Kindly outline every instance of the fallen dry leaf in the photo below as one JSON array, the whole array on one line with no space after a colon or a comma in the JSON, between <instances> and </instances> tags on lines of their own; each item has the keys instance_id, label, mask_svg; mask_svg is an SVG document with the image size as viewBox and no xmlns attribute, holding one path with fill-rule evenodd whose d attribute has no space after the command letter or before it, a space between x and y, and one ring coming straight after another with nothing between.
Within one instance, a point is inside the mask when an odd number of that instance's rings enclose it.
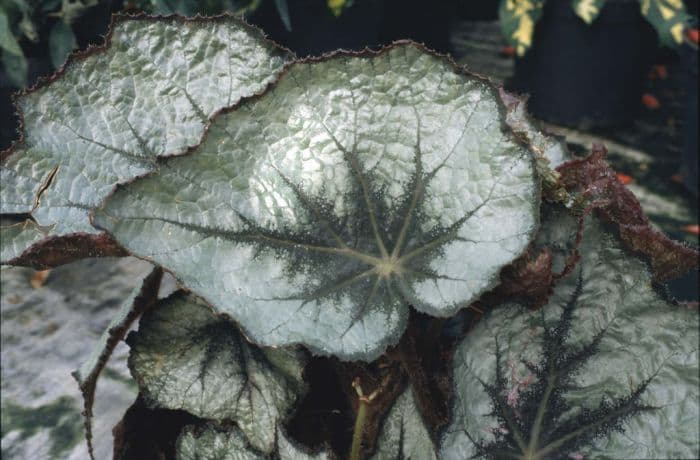
<instances>
[{"instance_id":1,"label":"fallen dry leaf","mask_svg":"<svg viewBox=\"0 0 700 460\"><path fill-rule=\"evenodd\" d=\"M682 174L679 173L672 175L670 178L671 181L679 184L683 184L684 181L683 178Z\"/></svg>"},{"instance_id":2,"label":"fallen dry leaf","mask_svg":"<svg viewBox=\"0 0 700 460\"><path fill-rule=\"evenodd\" d=\"M657 79L665 80L668 76L668 71L666 66L664 65L654 65L651 69L649 73L649 79L653 80L659 78Z\"/></svg>"},{"instance_id":3,"label":"fallen dry leaf","mask_svg":"<svg viewBox=\"0 0 700 460\"><path fill-rule=\"evenodd\" d=\"M617 172L616 175L618 179L622 184L627 185L634 182L634 178L631 176L627 175L623 173Z\"/></svg>"},{"instance_id":4,"label":"fallen dry leaf","mask_svg":"<svg viewBox=\"0 0 700 460\"><path fill-rule=\"evenodd\" d=\"M515 56L516 52L515 48L512 46L503 46L500 51L500 55L504 57L511 57Z\"/></svg>"},{"instance_id":5,"label":"fallen dry leaf","mask_svg":"<svg viewBox=\"0 0 700 460\"><path fill-rule=\"evenodd\" d=\"M49 275L51 270L47 269L48 270L43 270L35 271L31 276L30 280L30 284L34 289L42 287L45 283Z\"/></svg>"},{"instance_id":6,"label":"fallen dry leaf","mask_svg":"<svg viewBox=\"0 0 700 460\"><path fill-rule=\"evenodd\" d=\"M642 97L642 103L645 107L649 109L654 110L658 109L661 105L657 98L651 94L647 93L645 93Z\"/></svg>"}]
</instances>

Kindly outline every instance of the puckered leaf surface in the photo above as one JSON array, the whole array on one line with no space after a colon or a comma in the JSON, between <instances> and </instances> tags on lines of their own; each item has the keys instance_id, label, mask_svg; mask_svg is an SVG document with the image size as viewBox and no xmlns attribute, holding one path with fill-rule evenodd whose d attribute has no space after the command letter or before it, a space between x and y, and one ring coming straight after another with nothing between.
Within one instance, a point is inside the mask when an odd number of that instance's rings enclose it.
<instances>
[{"instance_id":1,"label":"puckered leaf surface","mask_svg":"<svg viewBox=\"0 0 700 460\"><path fill-rule=\"evenodd\" d=\"M251 446L244 434L233 425L225 428L207 424L204 428L186 427L178 439L176 447L177 460L263 460L271 457L263 454ZM276 440L272 457L281 460L327 460L331 458L326 452L310 453L289 440L282 429L277 428Z\"/></svg>"},{"instance_id":2,"label":"puckered leaf surface","mask_svg":"<svg viewBox=\"0 0 700 460\"><path fill-rule=\"evenodd\" d=\"M436 448L424 423L410 387L408 387L395 401L384 422L377 443L377 450L371 459L375 460L415 459L428 460L437 460Z\"/></svg>"},{"instance_id":3,"label":"puckered leaf surface","mask_svg":"<svg viewBox=\"0 0 700 460\"><path fill-rule=\"evenodd\" d=\"M254 447L263 452L270 452L275 442L275 432L278 421L284 419L297 398L305 389L301 375L304 363L302 352L285 349L260 349L248 343L231 322L212 313L210 308L200 303L193 296L177 293L169 297L142 318L138 332L129 336L127 341L132 348L129 360L129 366L140 387L145 400L151 406L170 409L181 409L199 417L214 420L234 420Z\"/></svg>"},{"instance_id":4,"label":"puckered leaf surface","mask_svg":"<svg viewBox=\"0 0 700 460\"><path fill-rule=\"evenodd\" d=\"M642 262L625 253L620 243L591 218L586 224L581 247L582 260L573 272L558 284L548 305L540 311L530 312L516 305L505 305L495 310L469 334L459 346L454 359L455 400L453 421L442 440L441 459L520 457L529 451L529 458L698 458L700 448L698 354L699 326L697 310L671 304L663 300L651 287L652 276ZM542 227L575 230L575 221L555 215ZM555 252L566 253L565 243L550 241ZM559 231L548 234L556 239L565 235Z\"/></svg>"},{"instance_id":5,"label":"puckered leaf surface","mask_svg":"<svg viewBox=\"0 0 700 460\"><path fill-rule=\"evenodd\" d=\"M121 187L94 216L93 222L113 234L129 251L163 265L219 311L238 320L253 340L266 346L300 342L319 353L369 360L375 357L405 329L408 304L432 315L449 316L498 282L499 269L523 252L537 224L539 186L530 152L514 140L504 124L505 110L495 89L482 79L463 73L446 60L431 54L414 44L404 42L374 55L340 55L296 63L265 93L216 118L201 145L188 155L163 162L160 173Z\"/></svg>"},{"instance_id":6,"label":"puckered leaf surface","mask_svg":"<svg viewBox=\"0 0 700 460\"><path fill-rule=\"evenodd\" d=\"M187 20L180 18L133 18L118 16L103 48L94 48L68 62L65 69L47 83L22 95L17 101L23 121L23 140L11 150L3 153L0 174L0 214L29 214L39 226L51 228L40 238L35 228L26 228L30 235L3 240L2 263L18 263L22 253L33 245L59 236L80 233L94 234L96 230L89 223L88 212L102 200L116 184L153 170L156 157L180 154L199 141L210 116L221 108L260 91L275 78L290 56L266 40L261 32L232 17Z\"/></svg>"}]
</instances>

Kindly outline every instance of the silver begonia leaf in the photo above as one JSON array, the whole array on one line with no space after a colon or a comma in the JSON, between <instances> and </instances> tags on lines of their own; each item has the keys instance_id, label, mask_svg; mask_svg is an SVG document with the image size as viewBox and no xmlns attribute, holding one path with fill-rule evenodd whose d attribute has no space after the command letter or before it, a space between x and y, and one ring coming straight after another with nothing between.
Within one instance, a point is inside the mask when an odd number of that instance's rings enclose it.
<instances>
[{"instance_id":1,"label":"silver begonia leaf","mask_svg":"<svg viewBox=\"0 0 700 460\"><path fill-rule=\"evenodd\" d=\"M268 455L264 455L251 446L244 434L233 425L225 428L207 425L201 429L186 427L178 438L176 448L177 460L263 460L271 457ZM310 453L289 440L283 430L278 427L275 449L272 457L281 460L327 460L331 458L326 452Z\"/></svg>"},{"instance_id":2,"label":"silver begonia leaf","mask_svg":"<svg viewBox=\"0 0 700 460\"><path fill-rule=\"evenodd\" d=\"M458 347L454 360L454 385L453 420L442 439L440 456L446 460L516 456L536 459L585 458L700 458L700 422L698 401L700 390L698 343L700 326L697 310L668 303L653 290L651 274L643 262L625 253L621 244L594 219L587 219L580 250L582 259L572 273L557 285L549 303L541 311L533 312L512 304L500 306L472 330ZM549 347L550 356L556 356L547 379L538 379L536 370L544 353L546 335L562 341ZM555 213L543 223L543 228L570 228L570 238L576 228L573 219ZM534 401L542 413L537 426L522 426L528 416L523 407L532 402L533 395L547 395ZM555 252L565 253L566 243L551 241ZM489 389L497 389L501 407L495 407ZM552 237L565 239L562 231L548 233ZM504 421L502 414L510 414L510 420ZM575 445L573 450L560 449ZM548 334L542 324L548 324ZM500 369L500 384L496 370Z\"/></svg>"},{"instance_id":3,"label":"silver begonia leaf","mask_svg":"<svg viewBox=\"0 0 700 460\"><path fill-rule=\"evenodd\" d=\"M389 460L404 459L437 460L436 448L424 423L410 387L408 387L396 400L383 423L377 442L377 449L371 460Z\"/></svg>"},{"instance_id":4,"label":"silver begonia leaf","mask_svg":"<svg viewBox=\"0 0 700 460\"><path fill-rule=\"evenodd\" d=\"M505 110L495 87L414 44L401 43L377 53L335 55L293 64L268 91L215 118L202 144L186 156L165 160L159 173L119 188L94 215L93 223L106 230L131 252L167 267L188 287L220 311L238 320L254 342L274 346L300 342L319 354L333 354L345 359L372 360L399 337L406 324L408 304L434 316L450 316L499 282L499 270L523 252L538 225L539 185L531 152L516 141L504 122Z\"/></svg>"},{"instance_id":5,"label":"silver begonia leaf","mask_svg":"<svg viewBox=\"0 0 700 460\"><path fill-rule=\"evenodd\" d=\"M251 447L243 433L234 427L226 429L218 429L212 426L206 426L201 432L193 427L186 427L177 440L176 449L177 460L265 460L265 456Z\"/></svg>"},{"instance_id":6,"label":"silver begonia leaf","mask_svg":"<svg viewBox=\"0 0 700 460\"><path fill-rule=\"evenodd\" d=\"M233 17L226 16L210 19L160 18L117 16L103 48L92 48L80 56L70 59L64 69L46 83L23 94L17 101L23 122L21 142L3 154L0 169L0 214L29 214L39 226L52 228L41 238L13 238L2 246L2 263L10 262L34 244L48 238L79 233L96 233L88 218L89 211L98 205L116 184L151 171L156 167L156 157L180 154L200 140L210 116L222 108L263 90L277 75L291 56L264 38L262 32ZM27 228L32 237L35 229Z\"/></svg>"},{"instance_id":7,"label":"silver begonia leaf","mask_svg":"<svg viewBox=\"0 0 700 460\"><path fill-rule=\"evenodd\" d=\"M140 387L145 400L151 406L172 409L181 409L199 417L219 421L234 420L252 445L260 451L269 452L274 447L276 424L285 418L296 400L306 389L301 374L305 362L302 352L288 349L261 349L250 344L227 319L213 314L210 308L191 296L176 292L142 317L138 332L129 336L127 342L132 348L129 359L129 366Z\"/></svg>"}]
</instances>

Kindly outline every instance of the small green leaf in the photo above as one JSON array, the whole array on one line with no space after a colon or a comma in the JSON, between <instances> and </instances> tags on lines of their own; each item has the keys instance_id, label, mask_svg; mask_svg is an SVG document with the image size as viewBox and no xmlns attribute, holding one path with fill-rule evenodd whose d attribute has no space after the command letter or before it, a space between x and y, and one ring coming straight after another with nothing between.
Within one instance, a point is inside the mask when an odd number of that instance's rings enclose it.
<instances>
[{"instance_id":1,"label":"small green leaf","mask_svg":"<svg viewBox=\"0 0 700 460\"><path fill-rule=\"evenodd\" d=\"M7 15L4 10L0 7L0 48L9 53L16 56L23 56L22 50L13 33L12 32Z\"/></svg>"},{"instance_id":2,"label":"small green leaf","mask_svg":"<svg viewBox=\"0 0 700 460\"><path fill-rule=\"evenodd\" d=\"M17 88L22 88L26 86L28 74L28 64L23 54L18 55L5 51L0 51L0 61L10 82Z\"/></svg>"},{"instance_id":3,"label":"small green leaf","mask_svg":"<svg viewBox=\"0 0 700 460\"><path fill-rule=\"evenodd\" d=\"M453 407L454 419L442 440L441 459L525 457L545 460L576 457L591 458L697 458L700 453L698 347L700 327L697 310L670 304L655 292L651 284L652 277L644 263L626 254L618 241L593 219L587 219L580 251L582 259L572 273L557 285L548 305L536 313L512 304L499 307L473 329L459 346L454 358L455 398ZM550 214L542 228L560 228L549 241L559 259L568 251L565 247L575 228L575 221L563 212Z\"/></svg>"},{"instance_id":4,"label":"small green leaf","mask_svg":"<svg viewBox=\"0 0 700 460\"><path fill-rule=\"evenodd\" d=\"M371 460L393 460L398 459L437 460L436 448L421 416L410 387L408 387L396 400L383 423L377 442L377 449Z\"/></svg>"},{"instance_id":5,"label":"small green leaf","mask_svg":"<svg viewBox=\"0 0 700 460\"><path fill-rule=\"evenodd\" d=\"M94 216L93 223L108 231L128 250L165 266L216 309L240 322L249 337L259 344L274 346L301 342L320 354L334 354L345 359L372 360L397 339L405 327L409 305L434 316L450 316L499 282L499 270L521 254L536 229L539 203L539 185L531 152L504 128L504 111L496 89L482 79L464 73L449 62L413 44L401 44L364 57L340 54L311 62L296 62L266 93L215 119L202 143L188 155L165 162L161 172L120 188Z\"/></svg>"},{"instance_id":6,"label":"small green leaf","mask_svg":"<svg viewBox=\"0 0 700 460\"><path fill-rule=\"evenodd\" d=\"M138 333L129 336L127 342L132 348L129 360L129 366L141 389L145 400L151 406L170 409L181 409L199 417L214 420L234 420L252 445L260 451L269 452L274 448L276 424L284 418L295 401L305 389L301 375L304 364L303 354L293 350L281 349L260 349L250 344L229 321L213 314L208 307L200 303L193 297L178 293L173 295L142 317Z\"/></svg>"},{"instance_id":7,"label":"small green leaf","mask_svg":"<svg viewBox=\"0 0 700 460\"><path fill-rule=\"evenodd\" d=\"M60 20L55 23L50 32L49 37L49 48L51 60L54 68L58 68L62 66L68 56L77 46L76 40L73 32L70 26L63 20Z\"/></svg>"},{"instance_id":8,"label":"small green leaf","mask_svg":"<svg viewBox=\"0 0 700 460\"><path fill-rule=\"evenodd\" d=\"M574 11L583 21L590 25L598 16L601 10L605 4L606 0L572 0L571 4Z\"/></svg>"},{"instance_id":9,"label":"small green leaf","mask_svg":"<svg viewBox=\"0 0 700 460\"><path fill-rule=\"evenodd\" d=\"M287 31L291 31L292 27L290 15L287 0L275 0L275 5L279 15Z\"/></svg>"}]
</instances>

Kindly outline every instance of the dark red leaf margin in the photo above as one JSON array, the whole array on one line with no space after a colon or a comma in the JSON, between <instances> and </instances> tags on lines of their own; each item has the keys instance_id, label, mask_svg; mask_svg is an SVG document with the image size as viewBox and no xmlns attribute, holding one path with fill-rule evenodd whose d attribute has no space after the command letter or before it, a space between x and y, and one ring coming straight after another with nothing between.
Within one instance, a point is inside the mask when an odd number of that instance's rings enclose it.
<instances>
[{"instance_id":1,"label":"dark red leaf margin","mask_svg":"<svg viewBox=\"0 0 700 460\"><path fill-rule=\"evenodd\" d=\"M605 160L608 151L603 145L594 144L590 156L580 159L575 159L561 165L557 169L561 176L561 180L567 191L577 196L584 206L583 215L593 212L605 222L612 225L627 248L647 260L651 267L655 282L664 282L681 276L691 270L698 269L700 258L698 250L687 245L674 241L658 230L654 229L636 197L618 178L615 172Z\"/></svg>"},{"instance_id":2,"label":"dark red leaf margin","mask_svg":"<svg viewBox=\"0 0 700 460\"><path fill-rule=\"evenodd\" d=\"M94 366L87 375L81 375L80 371L76 371L71 374L76 380L83 396L84 404L83 417L84 415L85 434L90 457L94 459L92 440L92 411L98 378L108 361L112 353L136 319L143 313L155 305L158 299L158 293L164 271L159 267L155 267L144 279L136 295L130 305L126 305L121 308L129 308L124 316L118 315L110 325L107 331L108 336L104 344L97 361Z\"/></svg>"}]
</instances>

